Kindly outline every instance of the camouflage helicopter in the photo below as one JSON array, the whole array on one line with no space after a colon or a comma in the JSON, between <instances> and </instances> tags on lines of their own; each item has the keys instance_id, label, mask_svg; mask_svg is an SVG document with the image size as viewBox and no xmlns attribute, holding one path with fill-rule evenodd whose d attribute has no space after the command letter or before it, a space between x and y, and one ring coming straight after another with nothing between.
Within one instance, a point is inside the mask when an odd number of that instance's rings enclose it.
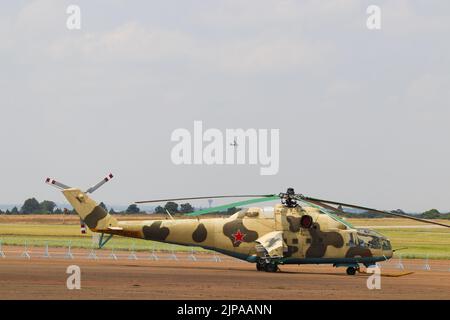
<instances>
[{"instance_id":1,"label":"camouflage helicopter","mask_svg":"<svg viewBox=\"0 0 450 320\"><path fill-rule=\"evenodd\" d=\"M62 190L63 195L73 207L82 221L91 231L101 233L99 240L99 248L103 247L113 235L143 239L188 246L196 246L211 250L256 264L257 271L276 272L279 265L290 264L331 264L336 267L346 267L347 275L353 275L360 270L360 264L369 267L377 262L391 259L394 251L388 238L370 229L356 228L336 215L342 212L342 206L405 218L446 227L450 225L409 216L395 212L390 212L339 202L314 198L295 193L294 188L288 188L286 193L259 195L242 195L195 197L139 201L135 203L150 203L170 201L222 198L254 198L249 200L241 201L202 210L187 214L188 218L174 219L169 215L172 219L140 221L118 221L88 196L112 178L112 173L85 192L78 188L73 188L47 177L47 183ZM202 215L231 208L281 199L281 203L269 208L252 207L243 209L228 217L222 218L201 218Z\"/></svg>"}]
</instances>

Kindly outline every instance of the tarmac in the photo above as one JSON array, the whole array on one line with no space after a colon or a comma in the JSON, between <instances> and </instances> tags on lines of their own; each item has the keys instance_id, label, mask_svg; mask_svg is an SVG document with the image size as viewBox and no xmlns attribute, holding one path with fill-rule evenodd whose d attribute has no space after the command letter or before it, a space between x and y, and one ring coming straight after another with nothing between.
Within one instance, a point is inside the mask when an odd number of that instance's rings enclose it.
<instances>
[{"instance_id":1,"label":"tarmac","mask_svg":"<svg viewBox=\"0 0 450 320\"><path fill-rule=\"evenodd\" d=\"M277 273L258 272L253 264L218 255L199 253L175 253L158 253L157 260L148 253L118 252L115 261L110 252L93 253L88 250L72 250L73 256L69 258L63 248L53 249L49 258L45 258L42 251L29 251L29 258L18 250L4 247L6 258L0 258L0 299L194 299L365 299L450 299L450 260L429 260L403 260L404 269L399 269L393 260L381 266L380 289L369 289L367 285L369 274L359 273L353 276L346 275L345 268L337 268L327 265L284 265ZM67 268L72 265L80 266L80 289L68 289L67 284L68 277Z\"/></svg>"}]
</instances>

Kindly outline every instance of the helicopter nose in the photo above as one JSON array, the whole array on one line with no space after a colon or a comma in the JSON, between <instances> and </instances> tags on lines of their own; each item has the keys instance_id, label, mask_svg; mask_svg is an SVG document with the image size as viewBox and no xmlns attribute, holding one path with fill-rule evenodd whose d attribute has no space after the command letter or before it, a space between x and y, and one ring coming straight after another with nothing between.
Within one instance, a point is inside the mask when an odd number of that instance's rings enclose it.
<instances>
[{"instance_id":1,"label":"helicopter nose","mask_svg":"<svg viewBox=\"0 0 450 320\"><path fill-rule=\"evenodd\" d=\"M389 259L393 257L393 252L392 247L390 241L386 239L386 240L383 241L383 247L382 245L383 251L384 256L388 258Z\"/></svg>"},{"instance_id":2,"label":"helicopter nose","mask_svg":"<svg viewBox=\"0 0 450 320\"><path fill-rule=\"evenodd\" d=\"M385 257L387 257L389 259L393 257L393 251L391 250L389 250L384 253Z\"/></svg>"}]
</instances>

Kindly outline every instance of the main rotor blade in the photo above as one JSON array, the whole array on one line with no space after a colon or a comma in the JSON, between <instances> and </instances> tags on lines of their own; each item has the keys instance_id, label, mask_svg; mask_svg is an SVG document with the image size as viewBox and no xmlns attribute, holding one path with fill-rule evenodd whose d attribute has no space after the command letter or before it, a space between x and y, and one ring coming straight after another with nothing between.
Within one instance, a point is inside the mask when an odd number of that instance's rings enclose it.
<instances>
[{"instance_id":1,"label":"main rotor blade","mask_svg":"<svg viewBox=\"0 0 450 320\"><path fill-rule=\"evenodd\" d=\"M316 205L317 206L319 206L323 208L328 209L332 211L340 214L344 213L346 213L342 211L325 203L309 199L308 200L309 202ZM301 200L304 201L306 200Z\"/></svg>"},{"instance_id":2,"label":"main rotor blade","mask_svg":"<svg viewBox=\"0 0 450 320\"><path fill-rule=\"evenodd\" d=\"M274 195L270 197L265 197L257 199L253 199L242 201L232 203L225 205L209 208L197 211L192 213L186 214L186 216L197 216L202 215L213 212L218 212L226 210L230 208L242 206L255 203L265 202L269 201L278 200L280 196L276 195Z\"/></svg>"},{"instance_id":3,"label":"main rotor blade","mask_svg":"<svg viewBox=\"0 0 450 320\"><path fill-rule=\"evenodd\" d=\"M450 225L445 224L428 220L410 216L398 213L394 213L392 212L379 210L362 206L349 204L333 201L313 198L305 196L300 196L300 201L302 199L313 202L318 202L330 204L339 205L346 207L354 208L373 212L383 214L391 215L400 217L417 221L425 223L433 224L441 226L450 228Z\"/></svg>"},{"instance_id":4,"label":"main rotor blade","mask_svg":"<svg viewBox=\"0 0 450 320\"><path fill-rule=\"evenodd\" d=\"M276 195L271 194L269 195L228 195L208 196L195 197L179 198L164 199L152 200L137 201L134 203L139 204L145 203L164 202L170 201L191 200L209 199L222 198L232 198L247 197L245 198L254 197L272 197Z\"/></svg>"}]
</instances>

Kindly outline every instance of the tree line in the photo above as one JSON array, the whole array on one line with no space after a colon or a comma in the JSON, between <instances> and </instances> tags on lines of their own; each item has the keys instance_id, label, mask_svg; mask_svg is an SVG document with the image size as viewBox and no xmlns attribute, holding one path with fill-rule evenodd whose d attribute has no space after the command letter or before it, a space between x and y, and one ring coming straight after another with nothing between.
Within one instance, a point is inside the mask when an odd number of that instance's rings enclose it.
<instances>
[{"instance_id":1,"label":"tree line","mask_svg":"<svg viewBox=\"0 0 450 320\"><path fill-rule=\"evenodd\" d=\"M0 214L64 214L75 214L74 210L65 208L61 209L54 201L46 200L40 202L35 198L26 199L20 209L16 206L10 210L2 211L0 208ZM153 213L162 213L166 214L166 210L173 214L182 214L189 213L194 211L194 207L188 203L178 204L174 202L167 202L163 207L161 206L156 207ZM142 210L135 204L130 204L125 210L117 211L112 207L108 209L106 205L102 202L98 205L111 214L131 214L148 213Z\"/></svg>"},{"instance_id":2,"label":"tree line","mask_svg":"<svg viewBox=\"0 0 450 320\"><path fill-rule=\"evenodd\" d=\"M0 209L0 214L47 214L52 213L59 214L64 212L59 208L58 209L55 202L47 200L40 202L35 198L28 198L23 204L20 209L16 206L11 209L4 212Z\"/></svg>"},{"instance_id":3,"label":"tree line","mask_svg":"<svg viewBox=\"0 0 450 320\"><path fill-rule=\"evenodd\" d=\"M442 213L435 209L431 209L421 213L417 214L408 214L400 209L391 211L394 213L398 213L424 219L450 219L450 213ZM348 218L395 218L395 216L373 212L367 211L365 212L357 212L359 213L351 212L345 212L339 213L340 216Z\"/></svg>"},{"instance_id":4,"label":"tree line","mask_svg":"<svg viewBox=\"0 0 450 320\"><path fill-rule=\"evenodd\" d=\"M26 199L20 209L16 206L10 210L2 211L0 208L0 214L64 214L76 214L73 210L59 208L55 202L47 200L40 202L35 198ZM163 206L158 206L150 213L165 214L169 213L175 215L181 215L194 212L195 208L189 203L185 203L179 204L175 202L168 202ZM111 214L132 214L147 213L149 212L143 211L135 204L130 204L125 210L117 211L112 208L109 208L102 202L98 205ZM370 212L361 212L357 213L349 212L343 212L338 215L349 218L368 218L393 217L388 215ZM450 219L450 213L441 213L436 209L432 209L413 216L426 219ZM240 210L240 208L228 208L226 211L215 212L211 212L210 215L231 215ZM407 214L403 210L398 209L392 212Z\"/></svg>"}]
</instances>

